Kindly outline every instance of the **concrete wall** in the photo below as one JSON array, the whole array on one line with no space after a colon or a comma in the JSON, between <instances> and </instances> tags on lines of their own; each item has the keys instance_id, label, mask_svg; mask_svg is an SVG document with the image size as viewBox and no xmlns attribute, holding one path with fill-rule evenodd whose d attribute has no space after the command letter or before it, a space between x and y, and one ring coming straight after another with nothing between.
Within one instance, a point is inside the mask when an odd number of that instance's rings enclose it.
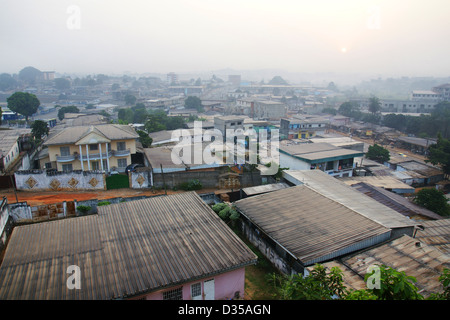
<instances>
[{"instance_id":1,"label":"concrete wall","mask_svg":"<svg viewBox=\"0 0 450 320\"><path fill-rule=\"evenodd\" d=\"M163 292L182 287L182 296L183 300L192 300L191 291L191 284L201 283L202 295L204 294L204 282L207 280L214 279L214 300L229 300L234 298L237 293L240 298L244 297L245 275L245 268L241 268L229 272L190 282L185 283L180 286L176 286L157 291L143 296L137 297L137 299L152 300L163 300Z\"/></svg>"},{"instance_id":2,"label":"concrete wall","mask_svg":"<svg viewBox=\"0 0 450 320\"><path fill-rule=\"evenodd\" d=\"M101 171L87 171L57 172L50 172L39 170L29 170L27 171L17 171L14 176L15 176L16 186L18 190L31 191L58 191L67 190L71 191L78 190L106 190L106 186L105 173Z\"/></svg>"},{"instance_id":3,"label":"concrete wall","mask_svg":"<svg viewBox=\"0 0 450 320\"><path fill-rule=\"evenodd\" d=\"M130 175L130 187L136 189L141 189L154 187L155 188L164 188L164 182L168 189L172 189L185 182L196 179L202 184L203 188L219 188L219 182L221 174L226 174L227 171L223 169L211 170L198 170L174 172L152 173L149 168L149 171L132 172ZM259 170L251 175L250 172L243 172L239 178L242 187L258 185L263 184Z\"/></svg>"}]
</instances>

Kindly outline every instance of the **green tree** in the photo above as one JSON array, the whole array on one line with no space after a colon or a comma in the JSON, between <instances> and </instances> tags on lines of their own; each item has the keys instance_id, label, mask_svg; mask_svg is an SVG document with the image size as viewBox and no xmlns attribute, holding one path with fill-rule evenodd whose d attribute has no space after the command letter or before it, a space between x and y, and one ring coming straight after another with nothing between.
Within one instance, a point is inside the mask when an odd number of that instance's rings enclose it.
<instances>
[{"instance_id":1,"label":"green tree","mask_svg":"<svg viewBox=\"0 0 450 320\"><path fill-rule=\"evenodd\" d=\"M137 132L139 136L139 140L145 149L146 148L150 148L151 145L153 141L151 137L150 138L147 132L140 130L135 131Z\"/></svg>"},{"instance_id":2,"label":"green tree","mask_svg":"<svg viewBox=\"0 0 450 320\"><path fill-rule=\"evenodd\" d=\"M186 109L195 109L199 112L203 112L204 111L200 98L199 98L195 96L188 96L185 101L185 103L184 105Z\"/></svg>"},{"instance_id":3,"label":"green tree","mask_svg":"<svg viewBox=\"0 0 450 320\"><path fill-rule=\"evenodd\" d=\"M42 72L34 67L28 66L19 71L18 78L19 76L19 80L23 81L30 84L34 84L42 75Z\"/></svg>"},{"instance_id":4,"label":"green tree","mask_svg":"<svg viewBox=\"0 0 450 320\"><path fill-rule=\"evenodd\" d=\"M347 117L351 117L353 114L357 109L357 107L355 103L348 101L341 104L338 110L339 114L341 114Z\"/></svg>"},{"instance_id":5,"label":"green tree","mask_svg":"<svg viewBox=\"0 0 450 320\"><path fill-rule=\"evenodd\" d=\"M431 163L434 165L440 165L445 174L448 175L450 174L450 139L444 139L440 133L438 135L437 143L433 144L428 147L428 153L426 161Z\"/></svg>"},{"instance_id":6,"label":"green tree","mask_svg":"<svg viewBox=\"0 0 450 320\"><path fill-rule=\"evenodd\" d=\"M450 206L444 193L441 191L434 188L426 188L419 191L414 199L415 203L421 206L442 216L450 216Z\"/></svg>"},{"instance_id":7,"label":"green tree","mask_svg":"<svg viewBox=\"0 0 450 320\"><path fill-rule=\"evenodd\" d=\"M56 89L61 90L66 90L70 88L71 84L69 80L65 78L56 78L55 80L54 78L55 87Z\"/></svg>"},{"instance_id":8,"label":"green tree","mask_svg":"<svg viewBox=\"0 0 450 320\"><path fill-rule=\"evenodd\" d=\"M381 103L379 99L380 98L375 97L371 97L369 100L369 107L368 105L369 111L373 114L374 114L378 113L381 109Z\"/></svg>"},{"instance_id":9,"label":"green tree","mask_svg":"<svg viewBox=\"0 0 450 320\"><path fill-rule=\"evenodd\" d=\"M4 91L7 90L12 89L17 85L17 81L9 74L7 73L4 73L0 74L0 90Z\"/></svg>"},{"instance_id":10,"label":"green tree","mask_svg":"<svg viewBox=\"0 0 450 320\"><path fill-rule=\"evenodd\" d=\"M59 120L63 120L65 116L66 113L79 113L79 109L75 106L64 106L66 107L61 107L58 111L58 118Z\"/></svg>"},{"instance_id":11,"label":"green tree","mask_svg":"<svg viewBox=\"0 0 450 320\"><path fill-rule=\"evenodd\" d=\"M49 130L47 123L47 122L40 120L36 120L32 123L31 128L32 132L31 130L32 135L37 142L38 143L40 143L43 137L48 134Z\"/></svg>"},{"instance_id":12,"label":"green tree","mask_svg":"<svg viewBox=\"0 0 450 320\"><path fill-rule=\"evenodd\" d=\"M365 156L369 159L382 163L389 161L390 157L389 151L381 146L374 144L373 146L369 146L368 151Z\"/></svg>"},{"instance_id":13,"label":"green tree","mask_svg":"<svg viewBox=\"0 0 450 320\"><path fill-rule=\"evenodd\" d=\"M345 295L346 291L343 281L342 271L336 267L331 268L330 272L328 273L323 265L317 264L307 277L300 274L288 275L279 275L273 274L270 279L274 287L281 299L286 300L331 300Z\"/></svg>"},{"instance_id":14,"label":"green tree","mask_svg":"<svg viewBox=\"0 0 450 320\"><path fill-rule=\"evenodd\" d=\"M7 98L8 107L11 111L16 112L26 117L26 121L28 121L28 117L32 115L37 112L40 102L37 97L33 94L22 92L15 92L14 94Z\"/></svg>"},{"instance_id":15,"label":"green tree","mask_svg":"<svg viewBox=\"0 0 450 320\"><path fill-rule=\"evenodd\" d=\"M135 104L137 99L134 95L130 94L126 94L128 95L125 95L124 99L126 104L129 105L133 105Z\"/></svg>"},{"instance_id":16,"label":"green tree","mask_svg":"<svg viewBox=\"0 0 450 320\"><path fill-rule=\"evenodd\" d=\"M403 271L398 271L393 268L383 265L379 266L380 286L379 288L370 289L372 294L376 296L378 300L422 300L423 296L419 295L418 288L413 284L417 281L414 277L405 275L407 274ZM372 272L365 275L365 280L367 284L369 277L373 276L379 271L373 270Z\"/></svg>"},{"instance_id":17,"label":"green tree","mask_svg":"<svg viewBox=\"0 0 450 320\"><path fill-rule=\"evenodd\" d=\"M441 293L434 293L430 294L429 299L430 300L450 300L450 269L446 268L444 268L442 273L439 278L439 280L441 283L443 287L443 292Z\"/></svg>"},{"instance_id":18,"label":"green tree","mask_svg":"<svg viewBox=\"0 0 450 320\"><path fill-rule=\"evenodd\" d=\"M134 114L133 110L130 108L123 108L118 111L118 119L123 121L125 123L131 123L133 122Z\"/></svg>"}]
</instances>

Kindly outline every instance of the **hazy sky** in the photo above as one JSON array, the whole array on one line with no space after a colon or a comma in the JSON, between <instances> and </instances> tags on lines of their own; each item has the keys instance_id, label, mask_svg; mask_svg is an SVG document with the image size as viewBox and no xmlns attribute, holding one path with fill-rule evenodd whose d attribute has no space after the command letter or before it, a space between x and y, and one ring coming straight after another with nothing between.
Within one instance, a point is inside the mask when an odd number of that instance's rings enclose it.
<instances>
[{"instance_id":1,"label":"hazy sky","mask_svg":"<svg viewBox=\"0 0 450 320\"><path fill-rule=\"evenodd\" d=\"M293 72L345 72L393 74L416 76L450 76L450 0L378 0L199 0L53 0L0 0L0 72L16 73L26 66L33 66L41 70L53 70L57 72L90 73L155 72L160 73L175 72L206 71L227 68L241 70L278 68Z\"/></svg>"}]
</instances>

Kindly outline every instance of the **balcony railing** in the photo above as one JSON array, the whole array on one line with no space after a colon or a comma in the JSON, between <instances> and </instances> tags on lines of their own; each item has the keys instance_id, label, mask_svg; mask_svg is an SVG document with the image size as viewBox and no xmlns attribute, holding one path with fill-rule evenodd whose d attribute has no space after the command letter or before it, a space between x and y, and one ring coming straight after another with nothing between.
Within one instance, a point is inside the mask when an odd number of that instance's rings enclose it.
<instances>
[{"instance_id":1,"label":"balcony railing","mask_svg":"<svg viewBox=\"0 0 450 320\"><path fill-rule=\"evenodd\" d=\"M109 158L112 156L119 157L127 156L131 153L130 149L125 149L127 150L108 150L108 154L105 152L100 155L100 153L91 154L87 155L85 154L81 155L77 153L72 154L63 156L61 156L57 154L56 157L57 162L70 162L76 160L80 160L87 161L89 158L89 161L94 160L92 161Z\"/></svg>"}]
</instances>

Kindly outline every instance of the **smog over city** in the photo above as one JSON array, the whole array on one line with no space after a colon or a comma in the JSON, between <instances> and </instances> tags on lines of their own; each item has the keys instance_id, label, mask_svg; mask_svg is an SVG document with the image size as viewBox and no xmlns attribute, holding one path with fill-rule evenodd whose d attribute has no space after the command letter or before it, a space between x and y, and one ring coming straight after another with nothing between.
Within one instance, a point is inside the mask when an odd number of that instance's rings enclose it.
<instances>
[{"instance_id":1,"label":"smog over city","mask_svg":"<svg viewBox=\"0 0 450 320\"><path fill-rule=\"evenodd\" d=\"M209 318L233 315L290 316L300 309L306 315L304 303L286 304L285 300L450 300L450 4L449 0L83 0L0 0L0 249L0 300L186 300L175 304L156 303L144 306L148 318L160 311L169 318L193 315ZM335 303L330 309L314 303L312 311L340 313ZM404 316L415 308L399 308ZM110 304L104 311L118 315Z\"/></svg>"}]
</instances>

